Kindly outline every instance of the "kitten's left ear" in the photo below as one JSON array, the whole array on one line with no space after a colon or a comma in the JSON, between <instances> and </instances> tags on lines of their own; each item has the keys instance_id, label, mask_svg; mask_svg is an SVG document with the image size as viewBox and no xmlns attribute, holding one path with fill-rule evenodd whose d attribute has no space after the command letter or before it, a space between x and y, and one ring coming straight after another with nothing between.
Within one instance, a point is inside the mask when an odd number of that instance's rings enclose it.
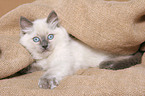
<instances>
[{"instance_id":1,"label":"kitten's left ear","mask_svg":"<svg viewBox=\"0 0 145 96\"><path fill-rule=\"evenodd\" d=\"M59 27L59 22L58 17L55 11L54 10L52 11L51 12L48 17L47 19L47 23L53 28Z\"/></svg>"}]
</instances>

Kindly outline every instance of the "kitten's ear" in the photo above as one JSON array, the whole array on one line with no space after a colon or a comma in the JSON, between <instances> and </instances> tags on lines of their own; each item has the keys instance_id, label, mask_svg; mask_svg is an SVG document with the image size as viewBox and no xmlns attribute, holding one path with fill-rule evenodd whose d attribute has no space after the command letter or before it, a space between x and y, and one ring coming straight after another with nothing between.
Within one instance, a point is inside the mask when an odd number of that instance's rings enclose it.
<instances>
[{"instance_id":1,"label":"kitten's ear","mask_svg":"<svg viewBox=\"0 0 145 96\"><path fill-rule=\"evenodd\" d=\"M22 16L20 18L20 26L23 32L26 33L28 30L29 29L33 26L33 23L29 20Z\"/></svg>"},{"instance_id":2,"label":"kitten's ear","mask_svg":"<svg viewBox=\"0 0 145 96\"><path fill-rule=\"evenodd\" d=\"M53 28L55 28L59 26L59 22L58 17L55 11L54 10L52 11L51 12L48 17L47 19L47 23Z\"/></svg>"}]
</instances>

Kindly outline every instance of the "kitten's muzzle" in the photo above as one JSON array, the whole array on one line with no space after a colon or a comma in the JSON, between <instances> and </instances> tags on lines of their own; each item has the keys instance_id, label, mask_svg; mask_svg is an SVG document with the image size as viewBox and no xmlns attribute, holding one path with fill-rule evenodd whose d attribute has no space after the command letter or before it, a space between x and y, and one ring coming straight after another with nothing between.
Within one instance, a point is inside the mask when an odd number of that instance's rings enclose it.
<instances>
[{"instance_id":1,"label":"kitten's muzzle","mask_svg":"<svg viewBox=\"0 0 145 96\"><path fill-rule=\"evenodd\" d=\"M42 48L47 49L48 45L48 41L47 40L43 40L41 43Z\"/></svg>"}]
</instances>

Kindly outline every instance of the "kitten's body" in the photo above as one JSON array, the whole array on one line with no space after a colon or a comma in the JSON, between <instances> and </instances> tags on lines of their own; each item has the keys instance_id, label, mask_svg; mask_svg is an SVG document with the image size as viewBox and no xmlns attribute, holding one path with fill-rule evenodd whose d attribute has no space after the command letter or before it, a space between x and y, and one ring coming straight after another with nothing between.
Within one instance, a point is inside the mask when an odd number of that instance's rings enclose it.
<instances>
[{"instance_id":1,"label":"kitten's body","mask_svg":"<svg viewBox=\"0 0 145 96\"><path fill-rule=\"evenodd\" d=\"M110 54L100 51L95 50L76 39L71 38L63 27L59 26L58 25L58 20L57 16L55 12L51 12L48 18L46 19L40 19L36 20L32 23L25 18L22 17L20 22L22 30L20 41L21 44L26 47L36 61L36 62L32 64L30 70L28 70L28 72L32 72L38 70L44 70L46 71L39 81L39 87L44 88L48 88L52 89L56 87L61 79L64 77L72 74L78 70L84 68L95 67L99 67L109 69L107 68L113 69L111 64L107 65L106 62L110 61L110 60L114 62L118 61L127 60L132 57L132 55L126 56L122 56L114 58L113 59L114 55ZM47 37L49 34L53 34L54 36L53 40L48 40ZM41 41L37 42L34 42L33 39L35 37L39 37ZM45 47L44 49L44 44L45 42ZM100 66L100 64L102 65L104 66Z\"/></svg>"}]
</instances>

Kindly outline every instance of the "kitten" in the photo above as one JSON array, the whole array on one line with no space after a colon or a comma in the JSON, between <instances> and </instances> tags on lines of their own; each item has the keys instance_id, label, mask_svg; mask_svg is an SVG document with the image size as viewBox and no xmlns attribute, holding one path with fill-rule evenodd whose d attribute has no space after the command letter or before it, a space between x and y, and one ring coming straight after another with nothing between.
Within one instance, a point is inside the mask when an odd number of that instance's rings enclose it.
<instances>
[{"instance_id":1,"label":"kitten","mask_svg":"<svg viewBox=\"0 0 145 96\"><path fill-rule=\"evenodd\" d=\"M59 82L60 81L66 76L71 75L78 70L84 68L94 67L98 67L108 69L113 69L115 70L120 69L131 66L137 64L141 62L142 52L140 52L140 51L135 54L126 56L119 56L117 57L111 54L109 54L99 50L95 50L86 45L78 40L70 37L66 30L61 26L59 25L59 21L57 15L53 10L46 19L39 19L32 22L25 18L26 17L21 17L20 20L21 31L20 34L20 42L31 54L35 60L35 62L20 72L23 72L28 73L40 70L44 70L45 72L41 78L40 79L38 85L41 88L47 88L52 89L58 86Z\"/></svg>"}]
</instances>

